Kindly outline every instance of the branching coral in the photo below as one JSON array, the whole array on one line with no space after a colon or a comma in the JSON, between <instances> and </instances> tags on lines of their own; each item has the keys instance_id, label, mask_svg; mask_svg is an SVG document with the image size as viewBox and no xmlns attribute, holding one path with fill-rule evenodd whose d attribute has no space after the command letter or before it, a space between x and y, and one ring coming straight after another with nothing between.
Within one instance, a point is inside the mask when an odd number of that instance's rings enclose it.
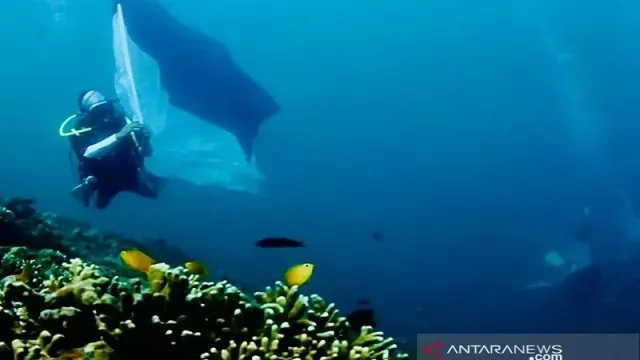
<instances>
[{"instance_id":1,"label":"branching coral","mask_svg":"<svg viewBox=\"0 0 640 360\"><path fill-rule=\"evenodd\" d=\"M298 293L298 286L289 287L277 281L275 288L267 288L265 292L259 292L254 295L264 311L267 325L271 324L271 333L264 334L261 340L261 348L272 349L279 349L278 358L291 359L379 359L402 358L406 355L396 353L397 346L391 338L385 339L381 332L375 332L369 327L362 328L361 333L354 337L350 335L351 330L345 317L340 316L338 311L333 303L327 305L324 300L317 295L306 296Z\"/></svg>"},{"instance_id":2,"label":"branching coral","mask_svg":"<svg viewBox=\"0 0 640 360\"><path fill-rule=\"evenodd\" d=\"M30 360L35 359L64 359L68 358L137 360L142 357L174 359L292 359L399 359L407 356L399 352L392 340L368 327L363 328L360 334L352 334L347 321L332 304L326 304L318 295L304 296L296 286L288 287L281 283L249 297L228 282L199 282L183 268L171 268L165 264L156 264L148 274L148 283L135 279L103 276L101 268L76 258L60 264L49 261L40 263L51 256L43 251L43 256L28 261L36 270L26 283L10 276L5 279L0 296L0 359ZM27 253L20 250L12 250L11 255Z\"/></svg>"},{"instance_id":3,"label":"branching coral","mask_svg":"<svg viewBox=\"0 0 640 360\"><path fill-rule=\"evenodd\" d=\"M301 294L297 286L289 287L281 283L249 296L228 282L200 282L184 268L174 268L162 263L153 265L144 279L115 276L115 269L89 263L49 249L41 250L20 247L2 249L0 292L0 360L77 359L117 360L164 359L196 360L200 359L251 360L404 359L407 355L399 352L393 340L367 326L355 333L333 304L328 304L318 296ZM42 236L34 227L51 230L54 226L28 210L28 202L16 202L0 208L0 240L6 239L8 229L28 244L27 238Z\"/></svg>"}]
</instances>

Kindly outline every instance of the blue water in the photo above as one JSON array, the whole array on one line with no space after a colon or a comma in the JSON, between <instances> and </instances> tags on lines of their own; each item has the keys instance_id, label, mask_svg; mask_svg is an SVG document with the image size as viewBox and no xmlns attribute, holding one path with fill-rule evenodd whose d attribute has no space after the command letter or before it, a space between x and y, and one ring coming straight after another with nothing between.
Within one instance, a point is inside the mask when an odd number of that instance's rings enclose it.
<instances>
[{"instance_id":1,"label":"blue water","mask_svg":"<svg viewBox=\"0 0 640 360\"><path fill-rule=\"evenodd\" d=\"M278 279L290 264L309 261L316 264L316 273L305 289L337 303L346 312L366 297L378 311L381 330L412 342L417 332L584 331L631 331L621 321L578 315L548 324L539 317L557 318L558 309L539 311L548 302L542 293L520 290L523 285L539 281L557 282L566 274L542 261L546 251L570 248L575 243L574 228L585 207L590 207L601 229L593 240L590 261L597 263L623 259L633 238L634 202L640 199L640 90L640 65L636 58L640 44L640 3L631 1L436 0L274 1L163 1L179 19L210 34L228 46L237 62L276 97L284 110L262 128L256 144L256 161L265 175L265 190L258 196L177 183L170 185L157 201L122 194L104 212L79 206L67 193L76 180L68 159L68 143L57 135L58 123L73 111L78 91L87 88L113 89L110 3L76 0L7 0L0 15L3 54L0 64L2 96L0 130L1 194L35 196L41 209L89 220L98 226L137 236L163 237L200 257L213 267L257 288ZM308 243L306 250L264 251L253 247L254 240L273 235L298 238ZM380 241L371 238L375 230L384 235Z\"/></svg>"}]
</instances>

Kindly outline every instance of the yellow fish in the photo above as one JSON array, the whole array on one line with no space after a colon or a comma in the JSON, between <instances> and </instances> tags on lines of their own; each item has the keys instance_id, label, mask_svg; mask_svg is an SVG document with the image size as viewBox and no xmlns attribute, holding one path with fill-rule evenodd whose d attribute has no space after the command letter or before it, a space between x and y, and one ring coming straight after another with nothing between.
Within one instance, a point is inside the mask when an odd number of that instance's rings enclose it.
<instances>
[{"instance_id":1,"label":"yellow fish","mask_svg":"<svg viewBox=\"0 0 640 360\"><path fill-rule=\"evenodd\" d=\"M308 282L312 275L314 269L314 265L310 263L305 263L292 266L287 270L284 276L285 283L289 286L297 285L300 286Z\"/></svg>"},{"instance_id":2,"label":"yellow fish","mask_svg":"<svg viewBox=\"0 0 640 360\"><path fill-rule=\"evenodd\" d=\"M201 262L197 261L190 261L185 264L185 267L189 272L202 278L206 277L208 274L208 270L206 266L206 265Z\"/></svg>"},{"instance_id":3,"label":"yellow fish","mask_svg":"<svg viewBox=\"0 0 640 360\"><path fill-rule=\"evenodd\" d=\"M133 249L134 250L125 250L120 253L120 257L124 264L131 268L131 269L146 273L147 273L152 265L156 263L156 261L141 251Z\"/></svg>"}]
</instances>

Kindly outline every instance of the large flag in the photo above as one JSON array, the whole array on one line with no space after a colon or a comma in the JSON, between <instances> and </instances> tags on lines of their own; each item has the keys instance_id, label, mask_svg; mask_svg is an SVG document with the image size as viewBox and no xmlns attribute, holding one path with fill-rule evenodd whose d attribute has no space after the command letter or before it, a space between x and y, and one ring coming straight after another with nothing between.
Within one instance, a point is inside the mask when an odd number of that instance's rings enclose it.
<instances>
[{"instance_id":1,"label":"large flag","mask_svg":"<svg viewBox=\"0 0 640 360\"><path fill-rule=\"evenodd\" d=\"M253 142L262 123L279 111L279 106L265 90L238 67L222 44L177 22L169 13L153 0L116 0L113 18L113 47L116 64L115 89L124 107L138 121L142 121L150 127L154 135L152 139L154 154L147 162L149 169L158 175L169 178L179 178L200 185L217 185L225 188L256 193L263 178L253 159Z\"/></svg>"}]
</instances>

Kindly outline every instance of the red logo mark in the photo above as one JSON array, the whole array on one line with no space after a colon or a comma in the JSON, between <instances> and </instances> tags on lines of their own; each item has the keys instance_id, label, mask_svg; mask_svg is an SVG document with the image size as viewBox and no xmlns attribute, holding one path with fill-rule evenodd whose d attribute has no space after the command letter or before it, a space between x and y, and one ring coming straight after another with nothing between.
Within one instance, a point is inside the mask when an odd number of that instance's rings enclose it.
<instances>
[{"instance_id":1,"label":"red logo mark","mask_svg":"<svg viewBox=\"0 0 640 360\"><path fill-rule=\"evenodd\" d=\"M443 359L444 356L441 354L442 350L443 343L442 341L438 341L434 343L426 346L421 349L423 353L435 358L439 359Z\"/></svg>"}]
</instances>

